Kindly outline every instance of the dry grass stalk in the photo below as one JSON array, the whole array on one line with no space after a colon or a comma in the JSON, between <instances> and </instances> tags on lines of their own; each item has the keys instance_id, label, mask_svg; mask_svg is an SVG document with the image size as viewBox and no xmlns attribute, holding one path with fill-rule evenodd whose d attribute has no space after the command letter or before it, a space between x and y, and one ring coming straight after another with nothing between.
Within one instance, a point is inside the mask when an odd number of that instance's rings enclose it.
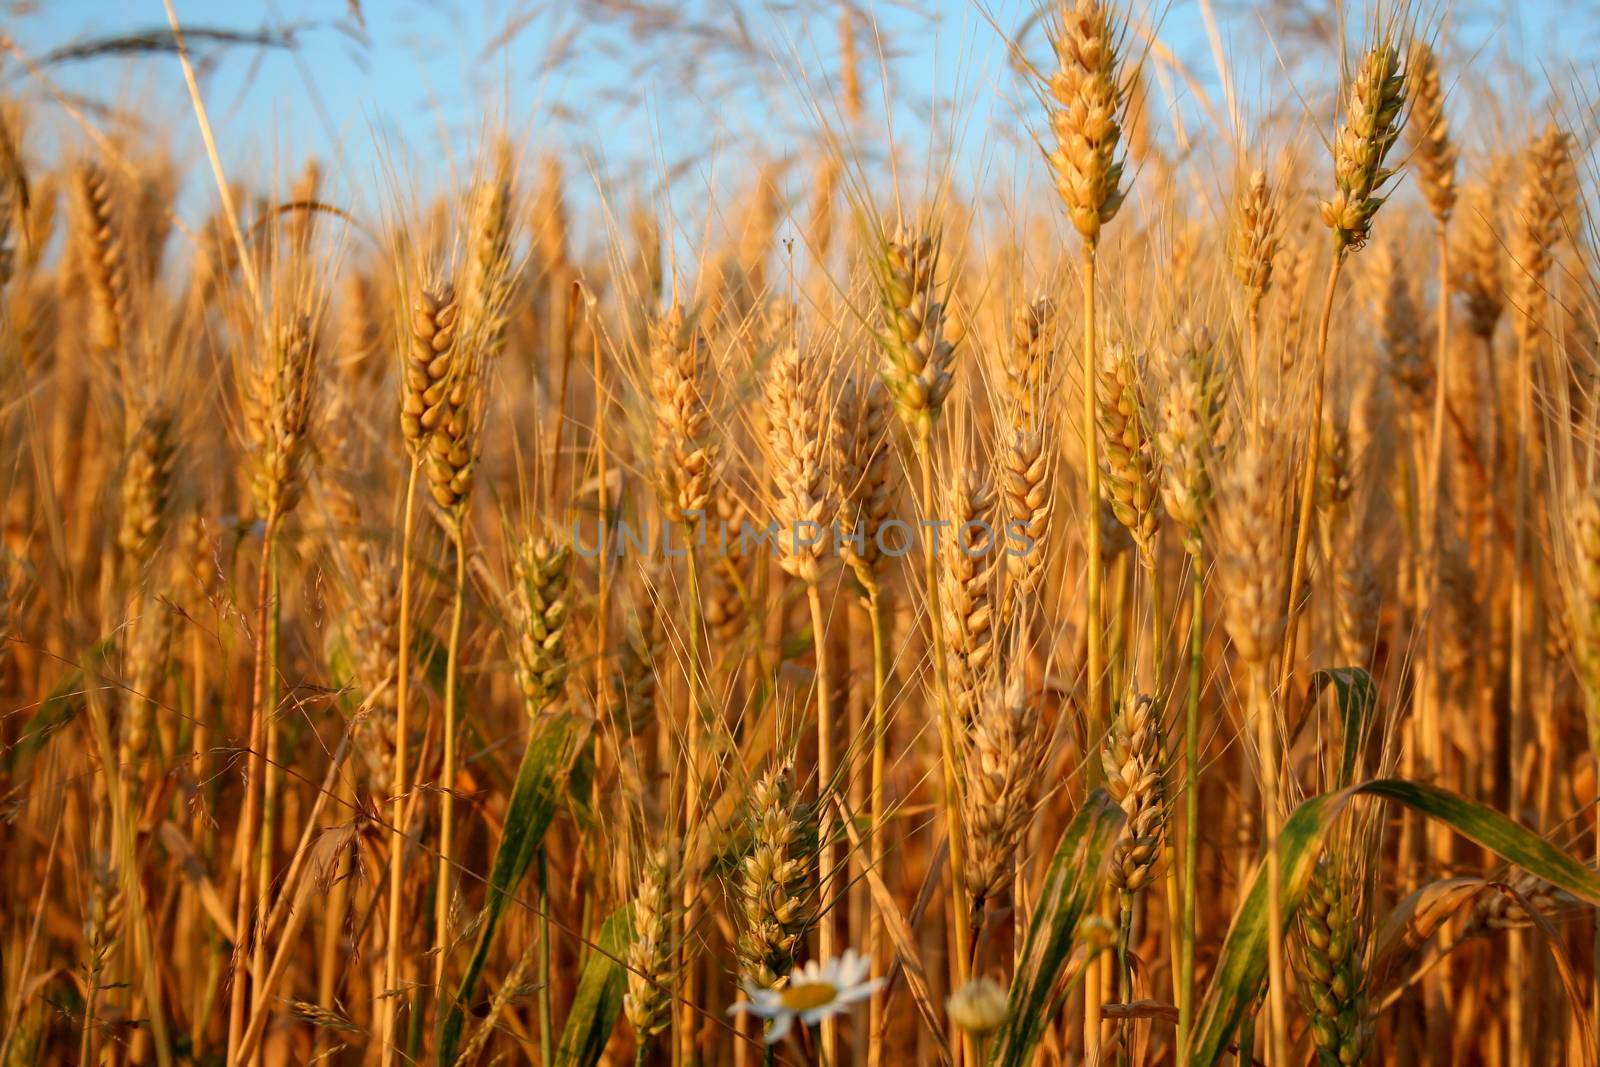
<instances>
[{"instance_id":1,"label":"dry grass stalk","mask_svg":"<svg viewBox=\"0 0 1600 1067\"><path fill-rule=\"evenodd\" d=\"M1070 221L1082 238L1082 431L1085 441L1085 482L1084 513L1087 529L1087 726L1091 736L1099 734L1103 715L1102 518L1096 372L1100 361L1100 340L1096 324L1096 251L1103 226L1117 214L1125 198L1121 124L1128 96L1120 59L1121 36L1110 6L1102 0L1060 0L1047 21L1048 36L1058 65L1049 80L1047 105L1054 144L1047 154L1058 195ZM1085 999L1085 1055L1092 1059L1100 1054L1100 993L1097 963L1090 962Z\"/></svg>"},{"instance_id":2,"label":"dry grass stalk","mask_svg":"<svg viewBox=\"0 0 1600 1067\"><path fill-rule=\"evenodd\" d=\"M1269 881L1269 925L1278 930L1283 919L1277 888L1282 882L1277 838L1280 820L1280 732L1270 690L1270 662L1284 646L1287 623L1285 576L1285 512L1293 492L1271 422L1256 426L1234 443L1230 467L1218 488L1215 576L1224 596L1224 624L1236 652L1244 662L1248 679L1248 721L1253 724L1263 815L1263 834ZM1273 1060L1283 1063L1287 1031L1286 972L1281 941L1269 941L1269 999Z\"/></svg>"}]
</instances>

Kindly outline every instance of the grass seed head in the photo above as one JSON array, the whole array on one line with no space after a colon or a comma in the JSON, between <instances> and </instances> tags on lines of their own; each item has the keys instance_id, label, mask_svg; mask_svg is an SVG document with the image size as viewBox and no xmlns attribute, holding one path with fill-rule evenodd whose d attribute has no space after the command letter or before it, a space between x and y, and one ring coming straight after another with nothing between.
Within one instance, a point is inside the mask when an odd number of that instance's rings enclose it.
<instances>
[{"instance_id":1,"label":"grass seed head","mask_svg":"<svg viewBox=\"0 0 1600 1067\"><path fill-rule=\"evenodd\" d=\"M1217 550L1215 572L1223 594L1225 627L1236 651L1247 664L1266 664L1281 647L1286 623L1287 561L1285 509L1294 492L1273 427L1266 425L1232 443L1231 458L1218 483L1215 532Z\"/></svg>"},{"instance_id":2,"label":"grass seed head","mask_svg":"<svg viewBox=\"0 0 1600 1067\"><path fill-rule=\"evenodd\" d=\"M405 350L402 380L401 424L403 435L412 449L419 453L446 417L445 396L448 380L455 362L458 311L454 288L447 281L420 286L411 309L409 343Z\"/></svg>"},{"instance_id":3,"label":"grass seed head","mask_svg":"<svg viewBox=\"0 0 1600 1067\"><path fill-rule=\"evenodd\" d=\"M1492 338L1504 309L1505 301L1504 266L1505 248L1499 225L1504 182L1496 175L1489 182L1471 187L1467 195L1463 227L1458 227L1459 241L1451 271L1452 284L1465 298L1468 327L1473 335L1486 342Z\"/></svg>"},{"instance_id":4,"label":"grass seed head","mask_svg":"<svg viewBox=\"0 0 1600 1067\"><path fill-rule=\"evenodd\" d=\"M1249 308L1254 314L1271 285L1273 269L1280 240L1277 195L1263 170L1251 172L1247 186L1238 196L1231 235L1233 269L1236 278L1246 291Z\"/></svg>"},{"instance_id":5,"label":"grass seed head","mask_svg":"<svg viewBox=\"0 0 1600 1067\"><path fill-rule=\"evenodd\" d=\"M610 707L615 727L622 737L639 737L656 720L660 670L669 662L668 637L660 608L664 577L659 567L642 571L634 584L627 602L632 605L631 626L627 629L619 654L618 667L612 679L612 695Z\"/></svg>"},{"instance_id":6,"label":"grass seed head","mask_svg":"<svg viewBox=\"0 0 1600 1067\"><path fill-rule=\"evenodd\" d=\"M892 401L882 381L874 377L869 379L853 378L847 381L835 406L835 429L838 451L840 526L846 533L859 530L860 540L846 537L840 546L846 563L852 567L865 588L875 585L884 556L879 544L879 534L896 513L892 478L893 442Z\"/></svg>"},{"instance_id":7,"label":"grass seed head","mask_svg":"<svg viewBox=\"0 0 1600 1067\"><path fill-rule=\"evenodd\" d=\"M497 354L503 342L507 319L505 307L511 275L511 248L514 199L514 162L509 145L503 139L495 145L494 159L488 173L471 191L468 212L468 239L467 260L462 280L461 305L466 334L491 355Z\"/></svg>"}]
</instances>

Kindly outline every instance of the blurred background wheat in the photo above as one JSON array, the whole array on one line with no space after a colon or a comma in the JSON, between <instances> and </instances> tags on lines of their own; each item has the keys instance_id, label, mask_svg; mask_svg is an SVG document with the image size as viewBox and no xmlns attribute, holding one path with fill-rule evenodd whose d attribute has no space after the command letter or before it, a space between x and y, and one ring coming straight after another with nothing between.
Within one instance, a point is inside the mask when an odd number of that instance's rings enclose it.
<instances>
[{"instance_id":1,"label":"blurred background wheat","mask_svg":"<svg viewBox=\"0 0 1600 1067\"><path fill-rule=\"evenodd\" d=\"M172 1L132 11L12 2L0 44L0 1063L829 1065L1600 1063L1600 826L1600 280L1595 257L1596 21L1585 3L923 2L293 3L252 13Z\"/></svg>"}]
</instances>

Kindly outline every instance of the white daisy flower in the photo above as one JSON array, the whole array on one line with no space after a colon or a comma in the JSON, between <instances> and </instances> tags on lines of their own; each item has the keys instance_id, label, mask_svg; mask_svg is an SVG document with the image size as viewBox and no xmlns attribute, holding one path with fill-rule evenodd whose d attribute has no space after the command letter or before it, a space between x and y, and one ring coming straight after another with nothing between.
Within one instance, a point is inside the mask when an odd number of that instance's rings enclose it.
<instances>
[{"instance_id":1,"label":"white daisy flower","mask_svg":"<svg viewBox=\"0 0 1600 1067\"><path fill-rule=\"evenodd\" d=\"M867 998L884 983L882 979L869 980L870 960L848 948L840 957L820 964L814 961L794 969L786 981L772 988L742 986L747 999L729 1006L728 1013L746 1012L767 1020L766 1044L775 1044L786 1036L797 1019L808 1027L834 1015L846 1013L855 1004Z\"/></svg>"}]
</instances>

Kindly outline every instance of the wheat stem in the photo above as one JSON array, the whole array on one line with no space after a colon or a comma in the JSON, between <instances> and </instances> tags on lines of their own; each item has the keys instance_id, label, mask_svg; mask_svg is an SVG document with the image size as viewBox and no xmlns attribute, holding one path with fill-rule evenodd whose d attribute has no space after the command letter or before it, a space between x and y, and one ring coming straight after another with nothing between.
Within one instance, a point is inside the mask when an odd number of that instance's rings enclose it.
<instances>
[{"instance_id":1,"label":"wheat stem","mask_svg":"<svg viewBox=\"0 0 1600 1067\"><path fill-rule=\"evenodd\" d=\"M935 666L935 682L941 752L942 776L949 851L949 890L952 913L950 919L955 945L954 960L955 988L965 985L970 976L970 903L967 899L964 840L957 766L959 757L950 689L947 652L941 626L937 555L933 537L923 537L925 585ZM933 516L934 502L932 441L925 438L920 442L919 457L923 517L927 520ZM975 1052L972 1035L961 1033L960 1042L970 1065ZM949 1035L953 1046L958 1036L953 1032Z\"/></svg>"},{"instance_id":2,"label":"wheat stem","mask_svg":"<svg viewBox=\"0 0 1600 1067\"><path fill-rule=\"evenodd\" d=\"M679 941L679 967L682 1007L681 1014L675 1013L678 1030L675 1046L681 1067L693 1067L695 1060L695 1031L698 982L689 944L696 922L699 887L693 855L693 839L701 819L702 781L702 752L701 666L702 662L700 585L693 521L686 522L689 540L686 558L689 642L688 657L688 702L686 727L685 824L685 847L683 852L682 931Z\"/></svg>"},{"instance_id":3,"label":"wheat stem","mask_svg":"<svg viewBox=\"0 0 1600 1067\"><path fill-rule=\"evenodd\" d=\"M280 621L278 555L274 544L268 560L270 610L268 614L266 696L264 706L265 754L261 826L256 863L257 922L252 937L251 964L252 1012L264 1011L266 1005L264 983L268 966L266 951L266 928L260 918L267 915L272 889L272 861L276 845L278 797L281 785L281 734L277 720L279 698L277 678L281 635ZM257 1051L251 1062L259 1064L261 1057Z\"/></svg>"},{"instance_id":4,"label":"wheat stem","mask_svg":"<svg viewBox=\"0 0 1600 1067\"><path fill-rule=\"evenodd\" d=\"M455 790L457 771L457 735L459 731L457 707L457 690L466 587L466 551L465 514L457 514L451 528L455 559L453 598L447 653L444 700L441 784L441 802L438 871L435 901L434 968L434 986L438 996L443 997L449 951L449 921L454 861L454 844Z\"/></svg>"},{"instance_id":5,"label":"wheat stem","mask_svg":"<svg viewBox=\"0 0 1600 1067\"><path fill-rule=\"evenodd\" d=\"M235 912L235 948L232 964L228 1034L228 1064L235 1064L245 1024L245 991L249 954L246 950L252 900L250 871L255 854L264 774L264 708L268 668L267 637L271 590L271 556L276 537L278 515L273 512L268 515L264 531L258 580L255 649L247 760L247 788L238 831L238 882Z\"/></svg>"},{"instance_id":6,"label":"wheat stem","mask_svg":"<svg viewBox=\"0 0 1600 1067\"><path fill-rule=\"evenodd\" d=\"M1100 467L1098 441L1096 306L1095 282L1096 250L1093 243L1085 241L1082 246L1083 366L1083 426L1085 453L1085 512L1087 528L1086 627L1086 736L1091 752L1099 747L1102 730L1103 637L1102 630L1102 572ZM1085 979L1085 1014L1084 1055L1090 1061L1099 1055L1101 1019L1099 973L1105 963L1099 955L1087 964ZM1091 785L1100 777L1095 760L1088 761Z\"/></svg>"},{"instance_id":7,"label":"wheat stem","mask_svg":"<svg viewBox=\"0 0 1600 1067\"><path fill-rule=\"evenodd\" d=\"M408 720L411 641L411 597L412 537L414 525L416 488L420 469L420 456L413 454L407 484L401 534L400 609L396 684L397 690L395 747L392 783L387 930L383 989L374 992L383 999L382 1060L384 1067L391 1067L396 1057L399 989L401 917L403 898L405 797L407 790L409 724Z\"/></svg>"},{"instance_id":8,"label":"wheat stem","mask_svg":"<svg viewBox=\"0 0 1600 1067\"><path fill-rule=\"evenodd\" d=\"M1118 1000L1125 1005L1131 1003L1133 998L1133 979L1129 948L1132 932L1134 893L1124 891L1119 894L1119 917L1117 947L1117 958L1119 971ZM1128 1042L1126 1032L1117 1043L1116 1059L1119 1067L1126 1067L1129 1063ZM1122 1025L1131 1030L1131 1021L1126 1021Z\"/></svg>"},{"instance_id":9,"label":"wheat stem","mask_svg":"<svg viewBox=\"0 0 1600 1067\"><path fill-rule=\"evenodd\" d=\"M537 1007L541 1064L551 1064L555 1062L553 1051L551 969L550 941L551 935L548 860L547 851L541 847L537 857L538 923L538 952L536 970L539 991Z\"/></svg>"},{"instance_id":10,"label":"wheat stem","mask_svg":"<svg viewBox=\"0 0 1600 1067\"><path fill-rule=\"evenodd\" d=\"M886 854L885 828L886 748L885 695L888 661L888 635L884 626L882 589L875 580L867 586L873 662L873 699L871 715L872 752L871 756L870 807L871 843L869 857L870 869L880 873ZM874 991L869 1003L868 1044L867 1067L881 1067L883 1055L883 1026L886 1001L883 990ZM868 931L868 954L871 960L870 979L880 978L886 973L882 953L885 935L883 915L879 909L872 908Z\"/></svg>"},{"instance_id":11,"label":"wheat stem","mask_svg":"<svg viewBox=\"0 0 1600 1067\"><path fill-rule=\"evenodd\" d=\"M1283 912L1281 896L1282 877L1279 844L1279 778L1277 739L1269 689L1268 668L1265 664L1251 664L1251 710L1262 767L1263 831L1266 843L1266 857L1269 885L1269 930L1275 931L1268 944L1269 964L1268 1002L1270 1029L1270 1065L1288 1065L1286 971L1282 937L1276 934L1283 929Z\"/></svg>"},{"instance_id":12,"label":"wheat stem","mask_svg":"<svg viewBox=\"0 0 1600 1067\"><path fill-rule=\"evenodd\" d=\"M1280 691L1287 694L1295 657L1298 610L1306 574L1310 532L1314 514L1316 480L1321 457L1327 342L1332 311L1338 282L1345 256L1344 250L1336 248L1330 267L1319 321L1311 415L1312 419L1307 461L1303 472L1289 587L1289 594L1280 678Z\"/></svg>"},{"instance_id":13,"label":"wheat stem","mask_svg":"<svg viewBox=\"0 0 1600 1067\"><path fill-rule=\"evenodd\" d=\"M1186 1049L1193 1020L1195 946L1197 938L1197 889L1199 826L1199 714L1204 672L1204 574L1201 556L1198 548L1192 557L1189 663L1184 735L1185 845L1183 855L1183 873L1181 949L1179 964L1179 986L1183 993L1179 1000L1178 1047Z\"/></svg>"},{"instance_id":14,"label":"wheat stem","mask_svg":"<svg viewBox=\"0 0 1600 1067\"><path fill-rule=\"evenodd\" d=\"M826 622L818 582L807 582L807 598L811 621L816 668L817 768L819 918L818 925L819 959L830 960L836 956L835 938L837 919L834 909L837 899L834 869L835 860L831 840L832 805L828 800L834 777L832 738L833 730L830 683L826 645ZM823 1021L821 1029L821 1052L825 1063L838 1063L838 1038L837 1019L830 1018Z\"/></svg>"}]
</instances>

